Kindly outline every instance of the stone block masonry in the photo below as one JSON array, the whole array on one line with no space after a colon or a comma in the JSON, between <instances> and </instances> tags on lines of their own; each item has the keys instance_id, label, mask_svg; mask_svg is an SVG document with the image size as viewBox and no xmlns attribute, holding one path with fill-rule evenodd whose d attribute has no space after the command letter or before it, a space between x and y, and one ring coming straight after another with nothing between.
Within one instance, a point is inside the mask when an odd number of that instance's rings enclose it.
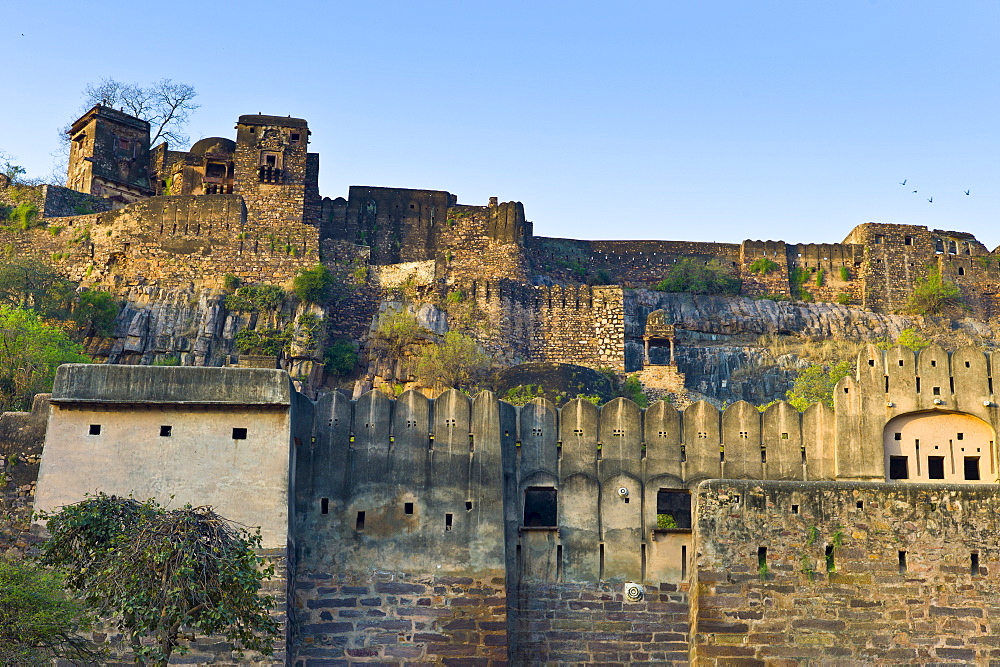
<instances>
[{"instance_id":1,"label":"stone block masonry","mask_svg":"<svg viewBox=\"0 0 1000 667\"><path fill-rule=\"evenodd\" d=\"M514 664L633 664L686 665L688 660L689 610L687 593L674 584L645 587L643 599L637 602L624 601L621 587L603 583L525 583L520 584L516 616L512 623L511 659Z\"/></svg>"},{"instance_id":2,"label":"stone block masonry","mask_svg":"<svg viewBox=\"0 0 1000 667\"><path fill-rule=\"evenodd\" d=\"M302 667L355 663L377 663L383 665L402 665L416 662L445 665L479 665L489 667L507 664L507 634L505 580L501 573L494 577L478 578L459 576L418 577L377 572L368 576L344 574L302 574L296 581L294 607L298 633L292 664Z\"/></svg>"},{"instance_id":3,"label":"stone block masonry","mask_svg":"<svg viewBox=\"0 0 1000 667\"><path fill-rule=\"evenodd\" d=\"M997 535L1000 522L995 486L893 485L865 483L814 483L738 482L717 480L703 483L699 490L695 580L692 584L692 661L698 665L798 663L821 660L857 664L952 662L984 664L1000 659L1000 622Z\"/></svg>"}]
</instances>

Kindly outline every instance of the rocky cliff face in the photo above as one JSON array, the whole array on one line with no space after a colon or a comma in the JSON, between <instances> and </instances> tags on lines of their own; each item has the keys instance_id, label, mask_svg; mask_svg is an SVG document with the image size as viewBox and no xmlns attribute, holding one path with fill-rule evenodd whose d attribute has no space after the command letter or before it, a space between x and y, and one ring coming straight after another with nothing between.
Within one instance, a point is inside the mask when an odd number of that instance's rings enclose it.
<instances>
[{"instance_id":1,"label":"rocky cliff face","mask_svg":"<svg viewBox=\"0 0 1000 667\"><path fill-rule=\"evenodd\" d=\"M174 288L143 286L129 288L120 294L125 304L116 320L114 335L106 338L88 338L85 344L87 353L98 363L146 364L157 363L206 366L219 366L238 363L240 354L235 344L236 335L243 329L281 330L290 325L295 330L290 350L281 360L281 365L307 386L314 385L323 378L317 376L319 365L314 363L316 354L315 346L299 320L302 315L310 313L322 319L325 313L316 305L299 303L295 298L286 298L274 308L253 312L231 311L225 307L225 290L192 287Z\"/></svg>"},{"instance_id":2,"label":"rocky cliff face","mask_svg":"<svg viewBox=\"0 0 1000 667\"><path fill-rule=\"evenodd\" d=\"M950 349L966 343L992 348L999 325L996 321L984 322L969 318L958 320L870 312L859 308L827 303L780 302L747 298L657 292L650 290L630 291L626 304L627 366L632 371L641 367L643 352L642 336L646 318L652 310L663 309L678 330L675 356L679 370L685 374L687 387L720 403L744 400L759 404L784 397L800 368L834 355L852 357L851 351L861 344L893 340L905 329L914 329ZM666 348L654 348L650 355L652 363L668 363L670 354Z\"/></svg>"}]
</instances>

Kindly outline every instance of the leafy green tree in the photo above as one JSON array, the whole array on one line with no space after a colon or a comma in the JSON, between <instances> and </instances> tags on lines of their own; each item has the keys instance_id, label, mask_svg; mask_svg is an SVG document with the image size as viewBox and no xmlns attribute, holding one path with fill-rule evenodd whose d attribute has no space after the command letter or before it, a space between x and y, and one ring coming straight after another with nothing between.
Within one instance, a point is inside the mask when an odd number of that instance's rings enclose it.
<instances>
[{"instance_id":1,"label":"leafy green tree","mask_svg":"<svg viewBox=\"0 0 1000 667\"><path fill-rule=\"evenodd\" d=\"M93 617L80 602L66 594L63 588L63 580L59 573L32 562L0 558L0 665L48 665L55 658L93 663L100 657L81 634L92 626Z\"/></svg>"},{"instance_id":2,"label":"leafy green tree","mask_svg":"<svg viewBox=\"0 0 1000 667\"><path fill-rule=\"evenodd\" d=\"M352 340L344 339L336 339L325 348L323 357L325 366L328 372L334 375L341 376L345 376L354 371L358 361L358 356L356 348Z\"/></svg>"},{"instance_id":3,"label":"leafy green tree","mask_svg":"<svg viewBox=\"0 0 1000 667\"><path fill-rule=\"evenodd\" d=\"M75 284L59 275L52 267L34 260L22 259L9 259L0 263L0 303L23 308L31 308L44 318L65 319L69 314L75 295Z\"/></svg>"},{"instance_id":4,"label":"leafy green tree","mask_svg":"<svg viewBox=\"0 0 1000 667\"><path fill-rule=\"evenodd\" d=\"M423 337L423 329L412 314L404 311L400 312L388 312L380 315L375 328L370 337L370 341L373 348L381 353L391 361L401 360L407 349L412 345L421 341Z\"/></svg>"},{"instance_id":5,"label":"leafy green tree","mask_svg":"<svg viewBox=\"0 0 1000 667\"><path fill-rule=\"evenodd\" d=\"M273 328L251 329L243 329L236 334L234 341L236 348L241 352L247 354L277 356L287 349L293 338L293 331L290 326L281 330Z\"/></svg>"},{"instance_id":6,"label":"leafy green tree","mask_svg":"<svg viewBox=\"0 0 1000 667\"><path fill-rule=\"evenodd\" d=\"M697 294L723 294L734 295L739 294L741 287L739 279L733 276L731 271L717 260L711 260L706 263L701 263L689 258L683 258L672 266L666 278L655 285L654 289L669 292L687 292Z\"/></svg>"},{"instance_id":7,"label":"leafy green tree","mask_svg":"<svg viewBox=\"0 0 1000 667\"><path fill-rule=\"evenodd\" d=\"M127 638L138 661L166 666L173 652L183 653L196 634L223 636L240 650L254 650L270 656L280 627L269 614L275 607L275 598L260 594L261 584L275 572L255 551L261 547L261 532L250 533L219 516L211 508L186 506L169 511L152 500L140 501L101 494L41 515L51 536L42 546L42 562L64 569L68 588L79 593L96 613L116 620L120 630Z\"/></svg>"},{"instance_id":8,"label":"leafy green tree","mask_svg":"<svg viewBox=\"0 0 1000 667\"><path fill-rule=\"evenodd\" d=\"M320 263L311 268L300 270L293 281L293 293L302 301L314 303L323 303L332 295L335 281L333 275L327 267Z\"/></svg>"},{"instance_id":9,"label":"leafy green tree","mask_svg":"<svg viewBox=\"0 0 1000 667\"><path fill-rule=\"evenodd\" d=\"M62 363L89 363L90 359L82 353L82 347L70 340L65 331L42 321L34 311L0 305L0 410L29 410L34 394L51 391L56 369Z\"/></svg>"},{"instance_id":10,"label":"leafy green tree","mask_svg":"<svg viewBox=\"0 0 1000 667\"><path fill-rule=\"evenodd\" d=\"M633 375L628 377L622 385L621 395L633 401L641 408L647 408L649 405L649 401L643 390L642 385L637 375Z\"/></svg>"},{"instance_id":11,"label":"leafy green tree","mask_svg":"<svg viewBox=\"0 0 1000 667\"><path fill-rule=\"evenodd\" d=\"M111 336L114 332L114 323L120 309L117 301L110 293L100 290L86 290L79 293L78 299L74 305L71 317L80 332L85 335L91 332L98 336Z\"/></svg>"},{"instance_id":12,"label":"leafy green tree","mask_svg":"<svg viewBox=\"0 0 1000 667\"><path fill-rule=\"evenodd\" d=\"M285 293L279 286L263 284L239 286L235 292L226 296L224 301L226 308L236 311L258 311L273 308L280 304L285 297Z\"/></svg>"},{"instance_id":13,"label":"leafy green tree","mask_svg":"<svg viewBox=\"0 0 1000 667\"><path fill-rule=\"evenodd\" d=\"M804 411L813 403L822 402L833 408L833 389L840 380L853 372L853 364L848 361L842 361L829 366L818 364L811 365L800 372L796 378L792 388L786 392L786 398L793 407L800 411Z\"/></svg>"},{"instance_id":14,"label":"leafy green tree","mask_svg":"<svg viewBox=\"0 0 1000 667\"><path fill-rule=\"evenodd\" d=\"M905 347L915 352L920 350L930 345L929 341L918 333L912 328L907 328L902 330L897 338L896 343Z\"/></svg>"},{"instance_id":15,"label":"leafy green tree","mask_svg":"<svg viewBox=\"0 0 1000 667\"><path fill-rule=\"evenodd\" d=\"M939 315L965 307L959 288L953 283L943 278L938 268L931 269L927 276L916 281L906 308L910 312L921 315Z\"/></svg>"},{"instance_id":16,"label":"leafy green tree","mask_svg":"<svg viewBox=\"0 0 1000 667\"><path fill-rule=\"evenodd\" d=\"M481 349L474 339L457 331L448 331L442 342L424 347L418 356L416 367L417 378L426 383L439 383L445 386L469 389L477 388L485 379L493 365L493 358Z\"/></svg>"},{"instance_id":17,"label":"leafy green tree","mask_svg":"<svg viewBox=\"0 0 1000 667\"><path fill-rule=\"evenodd\" d=\"M780 265L776 262L765 257L761 257L754 260L748 267L748 271L761 275L767 275L775 271L780 269Z\"/></svg>"}]
</instances>

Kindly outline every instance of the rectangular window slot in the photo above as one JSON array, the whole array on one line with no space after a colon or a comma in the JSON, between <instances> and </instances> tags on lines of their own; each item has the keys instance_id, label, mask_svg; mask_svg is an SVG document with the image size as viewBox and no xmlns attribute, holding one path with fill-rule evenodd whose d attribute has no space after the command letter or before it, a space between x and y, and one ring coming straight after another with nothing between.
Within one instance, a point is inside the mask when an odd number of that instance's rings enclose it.
<instances>
[{"instance_id":1,"label":"rectangular window slot","mask_svg":"<svg viewBox=\"0 0 1000 667\"><path fill-rule=\"evenodd\" d=\"M944 468L944 456L929 456L927 460L927 470L929 479L945 479Z\"/></svg>"},{"instance_id":2,"label":"rectangular window slot","mask_svg":"<svg viewBox=\"0 0 1000 667\"><path fill-rule=\"evenodd\" d=\"M786 440L789 438L789 434L787 432L783 432L782 434L781 432L781 439Z\"/></svg>"},{"instance_id":3,"label":"rectangular window slot","mask_svg":"<svg viewBox=\"0 0 1000 667\"><path fill-rule=\"evenodd\" d=\"M874 367L875 365L875 360L873 359L869 359L868 362L869 366Z\"/></svg>"},{"instance_id":4,"label":"rectangular window slot","mask_svg":"<svg viewBox=\"0 0 1000 667\"><path fill-rule=\"evenodd\" d=\"M365 511L358 511L356 518L356 531L363 531L365 527Z\"/></svg>"},{"instance_id":5,"label":"rectangular window slot","mask_svg":"<svg viewBox=\"0 0 1000 667\"><path fill-rule=\"evenodd\" d=\"M856 506L857 509L862 509L864 508L864 504L863 501L857 501Z\"/></svg>"},{"instance_id":6,"label":"rectangular window slot","mask_svg":"<svg viewBox=\"0 0 1000 667\"><path fill-rule=\"evenodd\" d=\"M329 512L329 498L321 498L321 514L326 516Z\"/></svg>"},{"instance_id":7,"label":"rectangular window slot","mask_svg":"<svg viewBox=\"0 0 1000 667\"><path fill-rule=\"evenodd\" d=\"M902 367L903 365L904 367L904 361L905 360L902 359L898 360L898 366Z\"/></svg>"},{"instance_id":8,"label":"rectangular window slot","mask_svg":"<svg viewBox=\"0 0 1000 667\"><path fill-rule=\"evenodd\" d=\"M89 425L88 435L100 435L101 431L101 425L97 424Z\"/></svg>"},{"instance_id":9,"label":"rectangular window slot","mask_svg":"<svg viewBox=\"0 0 1000 667\"><path fill-rule=\"evenodd\" d=\"M977 481L981 479L980 474L980 457L964 457L964 471L966 480L973 480Z\"/></svg>"},{"instance_id":10,"label":"rectangular window slot","mask_svg":"<svg viewBox=\"0 0 1000 667\"><path fill-rule=\"evenodd\" d=\"M916 393L920 393L921 391L921 380L920 376L915 378L915 383Z\"/></svg>"},{"instance_id":11,"label":"rectangular window slot","mask_svg":"<svg viewBox=\"0 0 1000 667\"><path fill-rule=\"evenodd\" d=\"M471 501L466 501L465 506L466 510L468 511L472 511L473 507L473 502Z\"/></svg>"},{"instance_id":12,"label":"rectangular window slot","mask_svg":"<svg viewBox=\"0 0 1000 667\"><path fill-rule=\"evenodd\" d=\"M830 544L826 546L825 550L825 554L826 568L827 572L834 572L836 568L835 561L834 549L834 545Z\"/></svg>"},{"instance_id":13,"label":"rectangular window slot","mask_svg":"<svg viewBox=\"0 0 1000 667\"><path fill-rule=\"evenodd\" d=\"M530 487L525 489L523 526L528 527L557 527L557 489L549 487Z\"/></svg>"},{"instance_id":14,"label":"rectangular window slot","mask_svg":"<svg viewBox=\"0 0 1000 667\"><path fill-rule=\"evenodd\" d=\"M766 570L767 566L767 547L758 547L757 554L757 561L759 570Z\"/></svg>"},{"instance_id":15,"label":"rectangular window slot","mask_svg":"<svg viewBox=\"0 0 1000 667\"><path fill-rule=\"evenodd\" d=\"M934 386L936 387L932 387L932 394L935 396L939 396L941 392L940 391L940 387Z\"/></svg>"},{"instance_id":16,"label":"rectangular window slot","mask_svg":"<svg viewBox=\"0 0 1000 667\"><path fill-rule=\"evenodd\" d=\"M799 505L797 504L792 504L791 507L791 511L794 515L799 513Z\"/></svg>"},{"instance_id":17,"label":"rectangular window slot","mask_svg":"<svg viewBox=\"0 0 1000 667\"><path fill-rule=\"evenodd\" d=\"M907 570L907 551L898 551L898 571L901 573L905 573Z\"/></svg>"},{"instance_id":18,"label":"rectangular window slot","mask_svg":"<svg viewBox=\"0 0 1000 667\"><path fill-rule=\"evenodd\" d=\"M599 546L599 579L602 580L604 579L605 564L605 548L602 542Z\"/></svg>"},{"instance_id":19,"label":"rectangular window slot","mask_svg":"<svg viewBox=\"0 0 1000 667\"><path fill-rule=\"evenodd\" d=\"M960 432L956 434L956 439L959 440L963 440L964 438L964 433Z\"/></svg>"},{"instance_id":20,"label":"rectangular window slot","mask_svg":"<svg viewBox=\"0 0 1000 667\"><path fill-rule=\"evenodd\" d=\"M687 546L682 544L681 549L681 577L684 581L687 577Z\"/></svg>"},{"instance_id":21,"label":"rectangular window slot","mask_svg":"<svg viewBox=\"0 0 1000 667\"><path fill-rule=\"evenodd\" d=\"M556 576L557 581L562 581L563 573L562 544L556 546L556 565L557 569ZM520 549L520 546L517 548Z\"/></svg>"},{"instance_id":22,"label":"rectangular window slot","mask_svg":"<svg viewBox=\"0 0 1000 667\"><path fill-rule=\"evenodd\" d=\"M970 368L971 365L969 361L965 361L965 366L966 368Z\"/></svg>"},{"instance_id":23,"label":"rectangular window slot","mask_svg":"<svg viewBox=\"0 0 1000 667\"><path fill-rule=\"evenodd\" d=\"M470 433L469 436L469 451L471 452L475 452L474 434Z\"/></svg>"},{"instance_id":24,"label":"rectangular window slot","mask_svg":"<svg viewBox=\"0 0 1000 667\"><path fill-rule=\"evenodd\" d=\"M172 426L168 425L161 425L160 428L159 435L162 437L171 437Z\"/></svg>"},{"instance_id":25,"label":"rectangular window slot","mask_svg":"<svg viewBox=\"0 0 1000 667\"><path fill-rule=\"evenodd\" d=\"M895 432L894 435L894 440L899 441L901 440L901 432Z\"/></svg>"},{"instance_id":26,"label":"rectangular window slot","mask_svg":"<svg viewBox=\"0 0 1000 667\"><path fill-rule=\"evenodd\" d=\"M445 513L445 531L451 531L453 527L453 513Z\"/></svg>"},{"instance_id":27,"label":"rectangular window slot","mask_svg":"<svg viewBox=\"0 0 1000 667\"><path fill-rule=\"evenodd\" d=\"M970 555L970 572L971 576L980 576L981 572L980 569L979 558L979 554L976 552L972 552Z\"/></svg>"},{"instance_id":28,"label":"rectangular window slot","mask_svg":"<svg viewBox=\"0 0 1000 667\"><path fill-rule=\"evenodd\" d=\"M931 360L930 363L931 367L936 367L936 360Z\"/></svg>"},{"instance_id":29,"label":"rectangular window slot","mask_svg":"<svg viewBox=\"0 0 1000 667\"><path fill-rule=\"evenodd\" d=\"M409 515L414 515L414 502L404 502L404 514Z\"/></svg>"},{"instance_id":30,"label":"rectangular window slot","mask_svg":"<svg viewBox=\"0 0 1000 667\"><path fill-rule=\"evenodd\" d=\"M889 479L908 479L908 457L904 456L890 456L889 467Z\"/></svg>"},{"instance_id":31,"label":"rectangular window slot","mask_svg":"<svg viewBox=\"0 0 1000 667\"><path fill-rule=\"evenodd\" d=\"M232 428L232 439L237 440L243 440L247 439L247 428Z\"/></svg>"}]
</instances>

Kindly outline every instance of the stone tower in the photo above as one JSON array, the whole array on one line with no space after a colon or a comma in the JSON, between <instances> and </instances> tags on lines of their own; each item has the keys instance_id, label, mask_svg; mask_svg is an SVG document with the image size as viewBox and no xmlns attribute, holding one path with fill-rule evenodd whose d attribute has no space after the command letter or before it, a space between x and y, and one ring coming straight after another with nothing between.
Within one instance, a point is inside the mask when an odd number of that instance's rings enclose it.
<instances>
[{"instance_id":1,"label":"stone tower","mask_svg":"<svg viewBox=\"0 0 1000 667\"><path fill-rule=\"evenodd\" d=\"M109 198L122 204L133 202L153 194L149 177L149 155L150 127L148 122L109 107L98 104L73 123L69 132L71 142L67 180L67 187L78 191Z\"/></svg>"},{"instance_id":2,"label":"stone tower","mask_svg":"<svg viewBox=\"0 0 1000 667\"><path fill-rule=\"evenodd\" d=\"M303 119L262 115L242 115L238 119L235 158L234 193L244 196L250 219L256 219L262 224L304 221L307 177L307 149L309 132L307 122Z\"/></svg>"}]
</instances>

